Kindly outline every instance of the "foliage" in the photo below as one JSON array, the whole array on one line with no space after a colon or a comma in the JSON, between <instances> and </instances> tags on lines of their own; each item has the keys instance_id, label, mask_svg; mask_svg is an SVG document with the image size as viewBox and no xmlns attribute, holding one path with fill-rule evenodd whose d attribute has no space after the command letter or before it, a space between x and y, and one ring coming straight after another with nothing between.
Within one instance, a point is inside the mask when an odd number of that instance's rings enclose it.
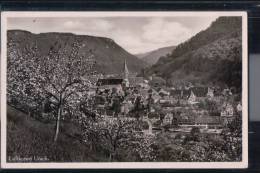
<instances>
[{"instance_id":1,"label":"foliage","mask_svg":"<svg viewBox=\"0 0 260 173\"><path fill-rule=\"evenodd\" d=\"M14 104L13 99L20 99L15 102L21 104L29 110L24 110L30 112L30 107L34 107L37 111L37 115L41 114L43 107L41 103L47 99L47 103L52 102L54 110L54 116L57 120L57 127L54 141L55 140L56 142L59 131L60 120L63 114L67 114L71 118L73 113L77 112L78 116L78 103L80 103L86 94L86 89L89 85L89 82L82 79L83 76L87 76L90 74L94 64L93 55L90 51L88 57L81 56L79 53L82 46L81 40L77 40L69 47L66 43L64 46L56 44L50 48L48 55L43 58L38 55L38 50L36 42L34 47L26 47L26 53L19 52L18 43L10 41L8 44L8 66L7 70L8 86L8 91L9 103Z\"/></svg>"},{"instance_id":2,"label":"foliage","mask_svg":"<svg viewBox=\"0 0 260 173\"><path fill-rule=\"evenodd\" d=\"M225 145L225 150L231 159L232 160L236 160L238 161L242 159L242 119L241 115L237 115L228 125L228 128L224 131L222 133L223 139L225 140L224 147Z\"/></svg>"},{"instance_id":3,"label":"foliage","mask_svg":"<svg viewBox=\"0 0 260 173\"><path fill-rule=\"evenodd\" d=\"M208 30L202 31L197 34L189 40L177 46L170 56L172 56L169 58L176 58L190 51L196 50L198 48L202 46L212 42L229 33L233 32L234 30L238 30L240 29L242 20L240 18L234 17L233 18L229 17L221 17L216 20L216 21L212 23L210 28Z\"/></svg>"},{"instance_id":4,"label":"foliage","mask_svg":"<svg viewBox=\"0 0 260 173\"><path fill-rule=\"evenodd\" d=\"M127 154L127 157L135 157L134 159L137 161L144 161L153 160L154 158L151 153L152 153L152 148L150 147L152 144L152 138L142 133L136 125L138 124L136 120L131 120L116 118L107 119L105 118L99 117L97 121L94 122L90 121L85 121L83 126L84 128L84 132L85 140L86 144L90 145L92 150L104 153L108 161L119 161L122 159L126 159L122 156Z\"/></svg>"},{"instance_id":5,"label":"foliage","mask_svg":"<svg viewBox=\"0 0 260 173\"><path fill-rule=\"evenodd\" d=\"M14 105L20 109L27 112L33 109L38 109L41 105L40 103L43 101L44 95L43 91L39 89L40 87L38 82L37 84L38 77L35 72L38 68L37 67L37 46L31 47L25 47L25 52L24 54L17 48L18 44L11 41L7 45L7 99L8 103Z\"/></svg>"},{"instance_id":6,"label":"foliage","mask_svg":"<svg viewBox=\"0 0 260 173\"><path fill-rule=\"evenodd\" d=\"M226 138L221 135L201 134L198 128L193 128L189 135L184 135L180 133L174 136L169 132L165 132L158 134L156 138L153 146L154 150L153 152L156 156L156 161L172 161L176 162L181 161L197 162L206 161L210 162L227 161L237 161L241 160L241 148L239 147L241 143L241 138L237 138L236 137L237 141L232 140Z\"/></svg>"},{"instance_id":7,"label":"foliage","mask_svg":"<svg viewBox=\"0 0 260 173\"><path fill-rule=\"evenodd\" d=\"M154 74L162 77L167 81L167 85L178 85L179 82L184 83L202 84L226 85L229 87L235 87L238 92L241 91L241 70L242 72L241 59L242 55L241 52L242 48L241 43L241 27L242 21L240 17L220 17L210 25L206 30L202 31L183 43L179 44L169 56L160 58L158 62L145 70L146 75L150 76Z\"/></svg>"}]
</instances>

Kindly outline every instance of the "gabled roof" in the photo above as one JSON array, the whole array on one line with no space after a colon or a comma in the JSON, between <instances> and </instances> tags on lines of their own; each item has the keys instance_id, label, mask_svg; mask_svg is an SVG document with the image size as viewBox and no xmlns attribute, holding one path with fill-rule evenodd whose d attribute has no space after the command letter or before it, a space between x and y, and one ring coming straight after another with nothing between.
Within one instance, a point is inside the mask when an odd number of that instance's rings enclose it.
<instances>
[{"instance_id":1,"label":"gabled roof","mask_svg":"<svg viewBox=\"0 0 260 173\"><path fill-rule=\"evenodd\" d=\"M111 84L107 85L102 85L97 87L102 90L108 89L111 88L109 89L121 87L121 85L117 84Z\"/></svg>"},{"instance_id":2,"label":"gabled roof","mask_svg":"<svg viewBox=\"0 0 260 173\"><path fill-rule=\"evenodd\" d=\"M230 108L234 109L234 107L231 103L227 102L223 102L222 107L221 105L221 110L227 110L225 109Z\"/></svg>"},{"instance_id":3,"label":"gabled roof","mask_svg":"<svg viewBox=\"0 0 260 173\"><path fill-rule=\"evenodd\" d=\"M178 89L176 90L172 90L170 91L170 95L175 96L181 97L181 95L184 97L186 97L190 96L190 90L185 90L187 89L183 90Z\"/></svg>"},{"instance_id":4,"label":"gabled roof","mask_svg":"<svg viewBox=\"0 0 260 173\"><path fill-rule=\"evenodd\" d=\"M207 125L214 124L220 124L221 122L221 118L218 116L201 115L197 115L195 116L191 116L193 117L187 116L182 116L178 118L180 123L185 124L209 124Z\"/></svg>"},{"instance_id":5,"label":"gabled roof","mask_svg":"<svg viewBox=\"0 0 260 173\"><path fill-rule=\"evenodd\" d=\"M195 122L195 123L200 124L220 124L220 117L218 116L201 115L197 116L196 115Z\"/></svg>"},{"instance_id":6,"label":"gabled roof","mask_svg":"<svg viewBox=\"0 0 260 173\"><path fill-rule=\"evenodd\" d=\"M128 80L130 85L137 85L144 82L144 78L142 77L129 77Z\"/></svg>"},{"instance_id":7,"label":"gabled roof","mask_svg":"<svg viewBox=\"0 0 260 173\"><path fill-rule=\"evenodd\" d=\"M97 83L96 84L97 86L108 85L118 85L122 84L123 80L124 79L114 79L110 78L112 79L98 79Z\"/></svg>"},{"instance_id":8,"label":"gabled roof","mask_svg":"<svg viewBox=\"0 0 260 173\"><path fill-rule=\"evenodd\" d=\"M208 88L206 87L193 87L189 89L179 90L180 89L176 90L171 90L171 95L176 96L181 96L182 93L183 97L186 97L190 96L191 92L192 91L196 97L206 97L208 92Z\"/></svg>"},{"instance_id":9,"label":"gabled roof","mask_svg":"<svg viewBox=\"0 0 260 173\"><path fill-rule=\"evenodd\" d=\"M194 87L189 89L192 90L195 96L198 97L206 97L208 92L208 88L206 87Z\"/></svg>"}]
</instances>

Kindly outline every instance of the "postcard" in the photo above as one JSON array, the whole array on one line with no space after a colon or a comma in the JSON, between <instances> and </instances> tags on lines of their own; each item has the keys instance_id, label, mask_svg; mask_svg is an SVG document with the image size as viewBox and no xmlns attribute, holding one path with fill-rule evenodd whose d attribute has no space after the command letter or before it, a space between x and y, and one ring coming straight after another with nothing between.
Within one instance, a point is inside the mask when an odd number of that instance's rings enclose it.
<instances>
[{"instance_id":1,"label":"postcard","mask_svg":"<svg viewBox=\"0 0 260 173\"><path fill-rule=\"evenodd\" d=\"M6 11L1 14L1 122L1 167L6 169L15 168L68 168L72 169L83 168L103 169L114 168L147 169L236 168L247 168L248 164L248 66L247 33L247 13L242 11L225 12L216 11L200 12L191 11L181 12L167 11L133 12L129 11L97 12L40 12Z\"/></svg>"}]
</instances>

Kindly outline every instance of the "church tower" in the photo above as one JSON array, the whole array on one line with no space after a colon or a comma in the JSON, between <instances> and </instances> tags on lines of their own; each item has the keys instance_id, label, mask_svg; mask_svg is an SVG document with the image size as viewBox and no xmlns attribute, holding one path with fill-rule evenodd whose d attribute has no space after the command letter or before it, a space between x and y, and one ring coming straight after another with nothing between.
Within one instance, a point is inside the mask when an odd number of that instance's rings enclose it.
<instances>
[{"instance_id":1,"label":"church tower","mask_svg":"<svg viewBox=\"0 0 260 173\"><path fill-rule=\"evenodd\" d=\"M126 87L129 87L129 71L127 65L126 58L124 61L124 82Z\"/></svg>"},{"instance_id":2,"label":"church tower","mask_svg":"<svg viewBox=\"0 0 260 173\"><path fill-rule=\"evenodd\" d=\"M124 79L128 79L129 75L129 71L128 70L126 59L125 58L124 65Z\"/></svg>"}]
</instances>

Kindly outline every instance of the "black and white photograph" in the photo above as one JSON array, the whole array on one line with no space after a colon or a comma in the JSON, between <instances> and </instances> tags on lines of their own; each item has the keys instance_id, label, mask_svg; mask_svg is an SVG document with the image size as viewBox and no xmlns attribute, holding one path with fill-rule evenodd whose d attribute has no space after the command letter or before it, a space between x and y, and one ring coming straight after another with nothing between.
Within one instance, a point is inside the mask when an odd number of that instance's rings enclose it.
<instances>
[{"instance_id":1,"label":"black and white photograph","mask_svg":"<svg viewBox=\"0 0 260 173\"><path fill-rule=\"evenodd\" d=\"M2 50L1 69L1 164L2 168L246 168L248 160L248 104L247 28L247 14L243 12L114 12L3 12L1 23Z\"/></svg>"}]
</instances>

